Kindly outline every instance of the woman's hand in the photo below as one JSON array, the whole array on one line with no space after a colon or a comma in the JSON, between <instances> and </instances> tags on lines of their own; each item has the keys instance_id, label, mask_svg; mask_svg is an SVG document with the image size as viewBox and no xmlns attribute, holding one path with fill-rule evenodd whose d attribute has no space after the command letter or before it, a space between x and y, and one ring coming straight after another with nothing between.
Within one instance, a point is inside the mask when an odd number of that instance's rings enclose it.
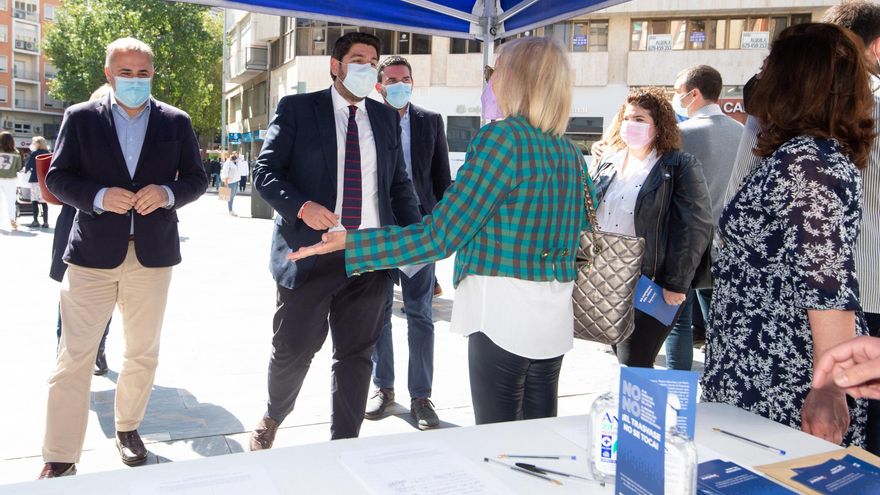
<instances>
[{"instance_id":1,"label":"woman's hand","mask_svg":"<svg viewBox=\"0 0 880 495\"><path fill-rule=\"evenodd\" d=\"M311 246L303 247L296 251L288 254L288 260L293 261L299 260L310 256L324 254L346 249L345 248L347 233L344 231L329 232L322 235L322 242L315 244Z\"/></svg>"},{"instance_id":2,"label":"woman's hand","mask_svg":"<svg viewBox=\"0 0 880 495\"><path fill-rule=\"evenodd\" d=\"M805 432L835 444L841 444L850 422L849 412L844 391L832 385L821 389L812 388L806 397L801 414L802 424L802 430Z\"/></svg>"},{"instance_id":3,"label":"woman's hand","mask_svg":"<svg viewBox=\"0 0 880 495\"><path fill-rule=\"evenodd\" d=\"M664 300L666 304L671 305L679 305L685 302L686 298L686 294L674 292L668 290L664 288L662 291Z\"/></svg>"},{"instance_id":4,"label":"woman's hand","mask_svg":"<svg viewBox=\"0 0 880 495\"><path fill-rule=\"evenodd\" d=\"M823 353L815 366L813 381L813 388L823 388L832 382L854 398L880 399L880 338L861 336L838 345Z\"/></svg>"}]
</instances>

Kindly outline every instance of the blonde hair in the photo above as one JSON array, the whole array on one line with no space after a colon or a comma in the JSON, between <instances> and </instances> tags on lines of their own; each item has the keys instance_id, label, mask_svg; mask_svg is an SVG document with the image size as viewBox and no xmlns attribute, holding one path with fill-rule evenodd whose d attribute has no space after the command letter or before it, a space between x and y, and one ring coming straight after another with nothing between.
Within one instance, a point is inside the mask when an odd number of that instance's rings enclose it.
<instances>
[{"instance_id":1,"label":"blonde hair","mask_svg":"<svg viewBox=\"0 0 880 495\"><path fill-rule=\"evenodd\" d=\"M108 68L110 67L114 57L117 52L136 52L144 54L148 56L152 66L153 58L153 52L150 46L143 42L137 39L129 37L117 39L110 43L106 48L105 67Z\"/></svg>"},{"instance_id":2,"label":"blonde hair","mask_svg":"<svg viewBox=\"0 0 880 495\"><path fill-rule=\"evenodd\" d=\"M48 150L48 142L44 137L40 136L34 136L31 141L31 144L34 150Z\"/></svg>"},{"instance_id":3,"label":"blonde hair","mask_svg":"<svg viewBox=\"0 0 880 495\"><path fill-rule=\"evenodd\" d=\"M523 37L506 43L501 46L497 61L493 84L497 99L503 113L509 116L520 116L527 119L530 124L546 133L558 136L563 135L568 125L571 111L572 89L572 75L566 52L559 44L550 38L538 37Z\"/></svg>"},{"instance_id":4,"label":"blonde hair","mask_svg":"<svg viewBox=\"0 0 880 495\"><path fill-rule=\"evenodd\" d=\"M90 96L89 101L94 101L99 100L103 98L110 93L111 87L109 83L105 83L96 89Z\"/></svg>"}]
</instances>

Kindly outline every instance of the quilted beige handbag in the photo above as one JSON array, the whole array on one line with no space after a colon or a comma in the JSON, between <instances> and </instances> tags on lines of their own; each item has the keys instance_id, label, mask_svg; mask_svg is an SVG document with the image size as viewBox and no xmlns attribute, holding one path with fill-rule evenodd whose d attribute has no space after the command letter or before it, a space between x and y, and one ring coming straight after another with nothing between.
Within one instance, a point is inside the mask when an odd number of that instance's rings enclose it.
<instances>
[{"instance_id":1,"label":"quilted beige handbag","mask_svg":"<svg viewBox=\"0 0 880 495\"><path fill-rule=\"evenodd\" d=\"M645 240L641 238L599 231L595 208L589 191L585 186L585 205L591 230L581 232L576 260L577 276L573 293L574 319L574 337L582 339L611 345L620 343L631 335L634 329L634 293L641 271L641 264L645 249Z\"/></svg>"}]
</instances>

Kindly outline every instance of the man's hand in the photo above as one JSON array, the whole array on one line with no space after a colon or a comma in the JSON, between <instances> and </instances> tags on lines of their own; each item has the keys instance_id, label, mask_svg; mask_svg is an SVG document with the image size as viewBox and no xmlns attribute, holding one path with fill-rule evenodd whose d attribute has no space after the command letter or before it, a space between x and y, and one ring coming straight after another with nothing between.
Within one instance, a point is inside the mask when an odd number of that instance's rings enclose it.
<instances>
[{"instance_id":1,"label":"man's hand","mask_svg":"<svg viewBox=\"0 0 880 495\"><path fill-rule=\"evenodd\" d=\"M331 211L317 203L310 201L303 206L301 213L301 219L311 228L315 230L326 230L336 226L339 222L339 218Z\"/></svg>"},{"instance_id":2,"label":"man's hand","mask_svg":"<svg viewBox=\"0 0 880 495\"><path fill-rule=\"evenodd\" d=\"M101 208L105 211L120 214L126 214L131 208L135 206L135 194L125 189L117 187L111 187L106 189L103 198Z\"/></svg>"},{"instance_id":3,"label":"man's hand","mask_svg":"<svg viewBox=\"0 0 880 495\"><path fill-rule=\"evenodd\" d=\"M861 336L842 343L826 351L819 359L815 366L813 380L813 388L822 388L828 386L832 380L836 386L840 387L848 394L855 398L880 399L880 338Z\"/></svg>"},{"instance_id":4,"label":"man's hand","mask_svg":"<svg viewBox=\"0 0 880 495\"><path fill-rule=\"evenodd\" d=\"M802 431L835 444L841 444L850 422L849 410L846 401L845 393L834 385L820 389L812 388L806 398L801 412L802 424Z\"/></svg>"},{"instance_id":5,"label":"man's hand","mask_svg":"<svg viewBox=\"0 0 880 495\"><path fill-rule=\"evenodd\" d=\"M686 298L686 294L674 292L664 289L662 290L664 300L666 304L671 305L679 305L685 302Z\"/></svg>"},{"instance_id":6,"label":"man's hand","mask_svg":"<svg viewBox=\"0 0 880 495\"><path fill-rule=\"evenodd\" d=\"M139 215L147 215L159 208L164 207L168 204L169 199L166 191L162 186L151 184L140 189L134 196L134 207Z\"/></svg>"},{"instance_id":7,"label":"man's hand","mask_svg":"<svg viewBox=\"0 0 880 495\"><path fill-rule=\"evenodd\" d=\"M325 254L345 249L346 239L347 235L346 231L335 231L326 233L322 235L322 242L307 247L303 247L296 251L288 254L288 260L294 261L315 255Z\"/></svg>"}]
</instances>

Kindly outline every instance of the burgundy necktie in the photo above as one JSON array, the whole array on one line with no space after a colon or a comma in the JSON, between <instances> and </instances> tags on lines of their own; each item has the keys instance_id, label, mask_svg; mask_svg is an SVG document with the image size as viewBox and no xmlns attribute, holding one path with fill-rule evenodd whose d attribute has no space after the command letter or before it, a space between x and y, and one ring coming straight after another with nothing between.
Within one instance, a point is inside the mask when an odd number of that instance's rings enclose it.
<instances>
[{"instance_id":1,"label":"burgundy necktie","mask_svg":"<svg viewBox=\"0 0 880 495\"><path fill-rule=\"evenodd\" d=\"M344 169L343 192L341 223L346 230L354 230L358 228L361 222L362 198L362 186L361 165L357 123L355 119L357 107L350 104L346 141Z\"/></svg>"}]
</instances>

